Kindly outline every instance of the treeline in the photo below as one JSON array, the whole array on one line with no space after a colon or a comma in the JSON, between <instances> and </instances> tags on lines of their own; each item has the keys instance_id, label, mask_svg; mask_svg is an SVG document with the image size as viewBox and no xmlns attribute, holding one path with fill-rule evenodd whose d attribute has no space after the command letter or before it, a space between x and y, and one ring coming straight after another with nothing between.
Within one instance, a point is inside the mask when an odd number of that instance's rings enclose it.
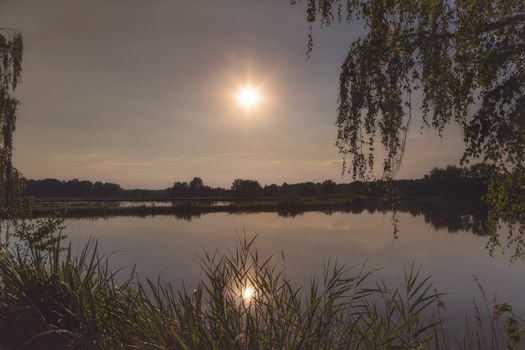
<instances>
[{"instance_id":1,"label":"treeline","mask_svg":"<svg viewBox=\"0 0 525 350\"><path fill-rule=\"evenodd\" d=\"M175 182L173 186L165 191L168 197L174 198L179 197L226 197L230 196L230 191L226 189L222 188L215 188L205 185L203 181L200 177L194 177L189 183L185 182Z\"/></svg>"},{"instance_id":2,"label":"treeline","mask_svg":"<svg viewBox=\"0 0 525 350\"><path fill-rule=\"evenodd\" d=\"M113 183L105 183L98 181L93 183L91 181L75 179L66 181L62 181L55 179L45 179L41 180L25 180L23 188L23 194L38 197L117 197L123 195L123 190L120 185Z\"/></svg>"},{"instance_id":3,"label":"treeline","mask_svg":"<svg viewBox=\"0 0 525 350\"><path fill-rule=\"evenodd\" d=\"M384 196L387 186L385 182L380 180L371 182L356 181L349 183L338 184L330 179L320 183L309 182L293 184L284 183L280 185L273 184L262 186L258 181L249 179L235 179L229 189L206 187L200 178L194 178L190 183L182 182L177 182L167 191L169 197L220 197L255 198L259 197L282 198L327 196L368 196L377 197ZM486 192L488 179L494 171L493 167L482 164L477 164L470 167L447 166L446 168L434 168L421 179L396 180L392 183L399 195L410 197L482 197Z\"/></svg>"},{"instance_id":4,"label":"treeline","mask_svg":"<svg viewBox=\"0 0 525 350\"><path fill-rule=\"evenodd\" d=\"M283 198L329 196L362 196L377 197L384 196L386 188L386 183L380 180L371 182L356 181L349 183L338 184L331 180L316 183L310 182L291 184L285 183L281 185L273 184L262 186L258 181L249 179L235 179L230 188L211 187L206 185L201 178L195 177L189 182L175 182L172 187L162 190L124 190L118 184L75 180L63 181L54 179L36 180L26 180L23 194L38 197L48 197L145 198L261 198ZM396 180L392 183L399 195L410 197L481 197L486 191L488 178L494 171L492 167L480 164L467 167L448 166L444 168L434 168L421 179Z\"/></svg>"}]
</instances>

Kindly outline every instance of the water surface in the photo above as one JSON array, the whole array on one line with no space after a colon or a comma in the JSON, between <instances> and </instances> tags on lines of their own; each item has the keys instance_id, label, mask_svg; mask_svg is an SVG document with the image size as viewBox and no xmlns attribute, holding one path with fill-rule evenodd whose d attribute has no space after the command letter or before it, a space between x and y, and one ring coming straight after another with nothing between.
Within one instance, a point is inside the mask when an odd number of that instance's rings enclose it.
<instances>
[{"instance_id":1,"label":"water surface","mask_svg":"<svg viewBox=\"0 0 525 350\"><path fill-rule=\"evenodd\" d=\"M512 304L518 314L525 314L525 301L522 297L525 286L525 262L510 263L508 256L498 254L492 258L484 247L488 238L471 232L469 225L458 225L457 222L470 223L477 220L466 217L447 220L439 212L436 218L404 212L400 214L399 239L394 239L391 212L363 212L357 213L333 213L309 212L293 217L284 217L274 213L254 213L235 215L224 213L213 213L186 220L172 216L127 217L115 217L104 219L66 219L67 231L76 244L86 240L92 235L98 239L101 251L112 252L112 266L128 268L136 263L138 273L142 276L156 277L160 272L163 279L179 285L183 279L188 287L194 286L200 275L199 264L203 249L211 250L218 249L225 250L235 246L240 236L257 237L256 245L262 254L275 255L277 264L284 252L286 273L296 284L307 285L313 274L321 275L324 264L329 260L350 265L360 265L365 262L368 269L381 268L378 277L384 278L389 285L398 286L402 283L403 271L413 263L421 267L423 273L432 274L437 289L446 293L447 316L452 326L462 325L464 313L473 311L473 299L481 297L472 275L477 276L489 296ZM444 225L449 221L451 226Z\"/></svg>"}]
</instances>

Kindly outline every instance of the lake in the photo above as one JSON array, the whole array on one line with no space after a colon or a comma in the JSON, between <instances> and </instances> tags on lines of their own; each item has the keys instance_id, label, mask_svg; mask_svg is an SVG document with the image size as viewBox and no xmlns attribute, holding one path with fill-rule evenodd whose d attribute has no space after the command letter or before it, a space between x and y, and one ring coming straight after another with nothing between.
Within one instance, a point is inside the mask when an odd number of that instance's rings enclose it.
<instances>
[{"instance_id":1,"label":"lake","mask_svg":"<svg viewBox=\"0 0 525 350\"><path fill-rule=\"evenodd\" d=\"M321 275L325 262L333 261L349 265L360 265L366 262L367 269L381 268L376 278L382 277L390 286L401 286L404 269L415 263L426 274L432 274L437 289L448 294L444 298L447 309L448 324L452 327L462 327L464 314L474 310L473 299L480 301L480 293L472 275L477 276L491 299L496 294L498 300L510 303L518 314L525 314L525 301L522 297L525 286L525 262L520 261L509 264L509 256L498 253L491 257L485 247L488 237L479 235L479 225L475 216L450 217L438 211L431 215L400 212L399 239L393 239L392 213L383 211L363 211L356 213L337 212L333 213L307 212L300 215L286 217L275 213L248 213L242 214L212 213L185 219L169 216L131 217L127 216L93 219L66 219L66 230L75 244L86 241L91 235L97 238L102 252L112 252L111 261L113 266L128 269L136 263L139 276L156 277L160 273L163 280L180 285L182 279L189 288L194 286L200 275L199 261L203 250L225 250L235 246L240 236L257 237L256 246L263 255L275 255L278 264L283 252L286 273L296 284L307 285L314 274Z\"/></svg>"}]
</instances>

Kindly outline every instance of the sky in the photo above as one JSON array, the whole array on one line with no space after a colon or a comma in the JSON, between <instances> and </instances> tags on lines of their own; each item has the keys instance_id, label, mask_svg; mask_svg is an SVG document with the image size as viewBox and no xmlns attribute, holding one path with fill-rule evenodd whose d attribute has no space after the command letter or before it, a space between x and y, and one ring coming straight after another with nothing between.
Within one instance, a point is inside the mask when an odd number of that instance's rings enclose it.
<instances>
[{"instance_id":1,"label":"sky","mask_svg":"<svg viewBox=\"0 0 525 350\"><path fill-rule=\"evenodd\" d=\"M339 182L351 181L350 175L341 176L342 159L335 145L337 130L335 126L339 69L350 43L363 32L358 23L337 25L327 29L314 28L314 49L309 60L306 55L308 27L304 5L291 6L288 0L92 0L0 0L0 27L14 28L22 32L24 43L22 83L15 93L20 102L15 137L14 165L28 178L88 179L115 182L126 188L165 188L177 181L189 181L195 176L201 177L207 185L228 187L235 178L257 179L261 184L332 180ZM419 178L434 167L457 163L464 148L458 127L450 127L440 139L433 130L421 129L420 111L413 110L414 117L399 178ZM254 86L262 96L257 107L249 110L240 107L234 96L244 86Z\"/></svg>"}]
</instances>

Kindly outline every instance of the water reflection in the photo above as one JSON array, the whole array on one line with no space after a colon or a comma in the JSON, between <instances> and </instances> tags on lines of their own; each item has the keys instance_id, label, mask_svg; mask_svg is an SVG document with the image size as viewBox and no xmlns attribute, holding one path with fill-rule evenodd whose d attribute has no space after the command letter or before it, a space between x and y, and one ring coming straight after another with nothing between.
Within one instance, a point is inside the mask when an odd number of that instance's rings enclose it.
<instances>
[{"instance_id":1,"label":"water reflection","mask_svg":"<svg viewBox=\"0 0 525 350\"><path fill-rule=\"evenodd\" d=\"M252 300L255 295L255 291L256 292L254 287L250 285L246 285L242 291L241 296L244 302L244 303L249 304Z\"/></svg>"},{"instance_id":2,"label":"water reflection","mask_svg":"<svg viewBox=\"0 0 525 350\"><path fill-rule=\"evenodd\" d=\"M185 204L180 203L176 206L164 206L165 211L151 213L140 211L145 207L130 207L137 208L137 212L113 213L106 215L77 215L73 212L68 213L68 217L76 217L90 219L108 218L119 216L128 216L141 218L152 217L158 215L167 215L172 216L179 220L188 221L201 219L204 215L214 213L224 213L241 216L253 213L276 213L280 217L292 219L313 212L319 212L329 216L337 213L360 214L366 213L371 214L378 213L385 214L391 212L391 208L387 203L380 201L373 201L355 200L351 202L328 206L321 204L306 205L297 203L293 201L283 201L276 207L266 207L258 205L246 205L238 206L228 202L221 202L212 206L208 206L202 203L198 205L189 203ZM434 201L422 200L412 201L401 201L397 207L398 212L407 213L413 216L422 216L425 222L436 230L445 230L450 233L469 232L482 236L488 235L488 210L484 202L471 200L438 200Z\"/></svg>"},{"instance_id":3,"label":"water reflection","mask_svg":"<svg viewBox=\"0 0 525 350\"><path fill-rule=\"evenodd\" d=\"M49 208L58 210L65 209L73 209L87 207L97 208L95 207L120 208L166 208L180 206L190 206L199 207L216 206L218 207L230 205L232 201L212 200L156 200L158 201L150 200L88 200L50 201L46 200L42 201L39 200L32 203L34 209Z\"/></svg>"},{"instance_id":4,"label":"water reflection","mask_svg":"<svg viewBox=\"0 0 525 350\"><path fill-rule=\"evenodd\" d=\"M164 215L141 217L122 216L88 220L66 219L67 234L75 243L84 242L93 235L98 239L101 252L113 252L112 263L117 267L132 267L136 262L139 275L154 278L160 273L163 280L179 284L182 279L190 289L196 286L201 275L201 260L204 248L210 252L220 249L235 247L239 237L237 232L258 235L256 244L263 256L275 256L277 262L284 252L286 273L297 285L308 286L313 275L322 276L324 264L329 260L352 266L366 262L369 269L381 268L380 277L394 287L399 286L404 269L414 263L423 268L422 274L432 274L437 289L447 293L445 300L449 314L460 326L464 313L472 311L472 298L480 293L471 276L477 275L491 299L496 292L500 301L508 302L520 313L525 313L525 302L523 298L525 263L508 264L508 257L499 255L490 258L485 249L487 238L479 235L486 213L483 207L468 204L464 202L456 205L433 203L406 204L400 207L400 240L394 241L392 237L391 214L383 207L365 204L353 214L342 211L305 212L293 218L272 212L233 215L222 212L198 216L190 215L188 220L176 216ZM247 281L242 281L232 291L241 301L245 297L258 298L255 280L251 280L253 292L245 288ZM448 234L455 231L463 234ZM469 234L464 231L470 231L477 234Z\"/></svg>"},{"instance_id":5,"label":"water reflection","mask_svg":"<svg viewBox=\"0 0 525 350\"><path fill-rule=\"evenodd\" d=\"M446 201L402 201L397 205L397 210L402 213L408 213L414 216L423 216L426 223L430 224L434 229L439 230L445 229L450 233L454 233L462 231L471 232L478 235L486 235L488 231L487 223L488 217L488 211L487 207L483 202L467 200L464 201L452 200ZM340 212L345 213L360 214L364 212L372 214L378 212L383 214L391 211L391 207L387 203L379 201L359 201L346 208L333 209L329 210L319 210L323 213L329 215ZM278 212L279 216L293 218L305 214L304 210L283 207Z\"/></svg>"}]
</instances>

